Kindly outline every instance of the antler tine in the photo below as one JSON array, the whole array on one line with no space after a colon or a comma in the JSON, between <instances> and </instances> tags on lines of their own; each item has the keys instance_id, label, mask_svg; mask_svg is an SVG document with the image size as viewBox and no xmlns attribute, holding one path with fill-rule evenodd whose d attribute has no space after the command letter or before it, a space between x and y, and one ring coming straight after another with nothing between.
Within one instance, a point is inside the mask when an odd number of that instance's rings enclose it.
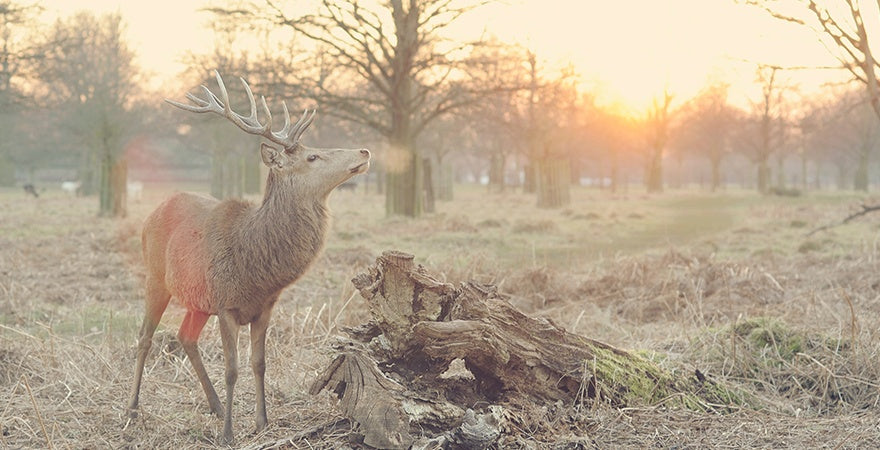
<instances>
[{"instance_id":1,"label":"antler tine","mask_svg":"<svg viewBox=\"0 0 880 450\"><path fill-rule=\"evenodd\" d=\"M219 114L223 114L224 108L217 97L213 95L208 88L201 84L200 88L205 92L207 100L200 98L191 93L187 93L186 97L196 105L185 104L169 99L165 99L166 102L172 105L185 110L199 113L210 112L214 112Z\"/></svg>"},{"instance_id":2,"label":"antler tine","mask_svg":"<svg viewBox=\"0 0 880 450\"><path fill-rule=\"evenodd\" d=\"M218 70L215 70L214 72L220 91L221 99L219 99L220 103L224 108L225 113L232 113L227 90L220 74ZM217 96L215 95L208 89L202 85L202 88L206 91L208 95L216 100L218 100Z\"/></svg>"},{"instance_id":3,"label":"antler tine","mask_svg":"<svg viewBox=\"0 0 880 450\"><path fill-rule=\"evenodd\" d=\"M213 112L225 117L247 133L261 136L286 148L293 147L314 118L314 109L309 116L309 110L305 111L299 121L291 128L289 111L285 102L282 102L285 120L284 128L277 132L272 132L272 115L265 98L261 96L260 106L267 119L265 123L261 122L258 115L256 102L252 91L244 78L240 77L250 105L250 112L248 116L244 116L233 111L230 105L228 91L218 70L214 71L219 89L219 97L204 85L200 86L203 91L204 99L189 92L185 95L193 104L186 104L168 99L164 100L174 106L188 111L200 113Z\"/></svg>"},{"instance_id":4,"label":"antler tine","mask_svg":"<svg viewBox=\"0 0 880 450\"><path fill-rule=\"evenodd\" d=\"M268 106L264 96L261 96L261 104L263 111L264 115L267 117L266 130L267 133L264 135L274 135L275 133L270 131L273 124L273 120L271 112ZM273 137L269 137L273 142L277 142Z\"/></svg>"},{"instance_id":5,"label":"antler tine","mask_svg":"<svg viewBox=\"0 0 880 450\"><path fill-rule=\"evenodd\" d=\"M295 126L292 133L293 141L296 142L301 138L305 131L306 131L313 121L316 113L316 109L306 109L301 117Z\"/></svg>"},{"instance_id":6,"label":"antler tine","mask_svg":"<svg viewBox=\"0 0 880 450\"><path fill-rule=\"evenodd\" d=\"M289 111L285 101L282 100L282 104L285 123L283 128L280 131L272 133L279 139L287 140L290 135L290 131L291 126L290 117Z\"/></svg>"}]
</instances>

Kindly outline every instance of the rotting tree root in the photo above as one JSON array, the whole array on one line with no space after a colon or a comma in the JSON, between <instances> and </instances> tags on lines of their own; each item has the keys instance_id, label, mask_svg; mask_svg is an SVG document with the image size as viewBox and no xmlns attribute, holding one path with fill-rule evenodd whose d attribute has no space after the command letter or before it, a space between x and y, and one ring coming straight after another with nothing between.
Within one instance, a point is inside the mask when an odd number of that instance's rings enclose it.
<instances>
[{"instance_id":1,"label":"rotting tree root","mask_svg":"<svg viewBox=\"0 0 880 450\"><path fill-rule=\"evenodd\" d=\"M359 424L365 445L380 448L487 448L505 431L506 405L603 402L618 407L659 404L677 405L693 409L723 411L747 402L742 394L716 383L698 370L685 375L671 373L638 355L566 331L546 319L528 317L505 300L493 286L466 281L457 287L437 280L420 265L414 264L412 255L391 251L380 256L374 265L351 280L370 307L371 322L346 331L350 337L336 344L337 356L312 386L312 395L326 389L338 395L344 416Z\"/></svg>"}]
</instances>

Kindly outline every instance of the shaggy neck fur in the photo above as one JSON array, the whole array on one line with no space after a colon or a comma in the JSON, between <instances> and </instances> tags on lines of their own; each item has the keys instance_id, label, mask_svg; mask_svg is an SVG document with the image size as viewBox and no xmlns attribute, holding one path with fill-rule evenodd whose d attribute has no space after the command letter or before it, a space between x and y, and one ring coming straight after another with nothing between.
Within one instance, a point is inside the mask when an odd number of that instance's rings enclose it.
<instances>
[{"instance_id":1,"label":"shaggy neck fur","mask_svg":"<svg viewBox=\"0 0 880 450\"><path fill-rule=\"evenodd\" d=\"M267 182L265 195L261 205L242 218L242 225L239 229L240 255L229 255L241 261L240 269L244 270L251 282L251 289L281 290L301 276L322 249L329 219L326 203L327 195L311 192L297 183L295 177L282 177L270 172ZM260 267L254 266L256 261L260 262Z\"/></svg>"}]
</instances>

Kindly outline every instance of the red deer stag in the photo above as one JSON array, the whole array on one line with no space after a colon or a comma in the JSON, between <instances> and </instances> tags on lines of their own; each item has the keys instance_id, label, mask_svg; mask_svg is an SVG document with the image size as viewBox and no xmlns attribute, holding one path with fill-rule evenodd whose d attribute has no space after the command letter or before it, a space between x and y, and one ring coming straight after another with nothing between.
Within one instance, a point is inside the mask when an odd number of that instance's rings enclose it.
<instances>
[{"instance_id":1,"label":"red deer stag","mask_svg":"<svg viewBox=\"0 0 880 450\"><path fill-rule=\"evenodd\" d=\"M267 426L264 385L266 332L272 309L282 290L300 278L322 249L328 227L327 199L332 190L355 175L365 172L369 168L370 152L365 149L324 149L305 147L299 140L313 120L315 111L308 111L292 126L286 104L282 102L285 124L280 131L272 131L272 118L264 97L260 101L265 123L260 122L253 94L245 80L241 79L250 102L250 115L246 117L232 111L223 79L215 72L220 91L219 98L203 85L203 98L187 93L192 105L165 100L178 108L197 113L212 112L225 117L247 133L261 136L279 147L261 144L262 162L269 167L264 198L259 206L240 200L218 200L190 193L177 193L162 204L145 220L142 237L142 247L146 270L146 313L139 335L133 387L128 407L131 416L137 416L138 400L145 360L152 345L152 337L171 297L187 309L177 336L193 367L213 412L224 419L223 441L232 442L232 398L238 372L237 340L240 326L250 324L251 366L255 376L257 431ZM217 315L225 361L226 405L224 410L204 367L197 345L200 333L210 315Z\"/></svg>"}]
</instances>

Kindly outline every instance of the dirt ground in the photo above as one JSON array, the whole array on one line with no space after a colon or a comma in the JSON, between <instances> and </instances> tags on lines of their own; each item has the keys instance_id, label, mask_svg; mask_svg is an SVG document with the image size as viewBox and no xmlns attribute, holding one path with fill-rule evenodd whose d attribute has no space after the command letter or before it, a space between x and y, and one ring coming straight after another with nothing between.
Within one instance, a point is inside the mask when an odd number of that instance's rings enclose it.
<instances>
[{"instance_id":1,"label":"dirt ground","mask_svg":"<svg viewBox=\"0 0 880 450\"><path fill-rule=\"evenodd\" d=\"M330 345L343 327L366 321L366 309L349 280L384 250L397 249L416 255L417 261L452 282L469 279L496 284L520 310L549 319L571 331L641 353L669 370L694 370L741 389L758 407L731 408L729 413L701 413L657 404L615 408L602 404L506 405L506 420L497 448L880 448L880 214L866 216L852 223L807 237L808 230L838 220L870 199L848 194L817 194L796 199L762 198L749 193L702 194L676 191L655 198L577 190L571 207L558 211L537 211L530 196L510 193L488 195L478 188L465 188L454 202L439 204L440 212L415 220L383 217L384 198L359 192L337 192L330 201L335 220L324 254L304 278L284 292L269 331L267 354L268 429L255 434L253 378L248 367L247 339L240 339L241 369L234 402L236 446L247 448L360 448L356 428L341 416L331 395L308 396L308 387L331 358ZM147 185L143 202L132 204L129 218L118 220L95 218L97 199L69 197L49 189L37 200L16 189L0 190L0 446L7 448L210 448L218 446L223 421L212 416L191 367L174 336L184 312L170 306L157 333L144 377L139 418L129 420L124 412L132 378L137 329L142 317L140 222L171 188ZM207 325L200 344L208 371L223 399L223 359L214 320Z\"/></svg>"}]
</instances>

